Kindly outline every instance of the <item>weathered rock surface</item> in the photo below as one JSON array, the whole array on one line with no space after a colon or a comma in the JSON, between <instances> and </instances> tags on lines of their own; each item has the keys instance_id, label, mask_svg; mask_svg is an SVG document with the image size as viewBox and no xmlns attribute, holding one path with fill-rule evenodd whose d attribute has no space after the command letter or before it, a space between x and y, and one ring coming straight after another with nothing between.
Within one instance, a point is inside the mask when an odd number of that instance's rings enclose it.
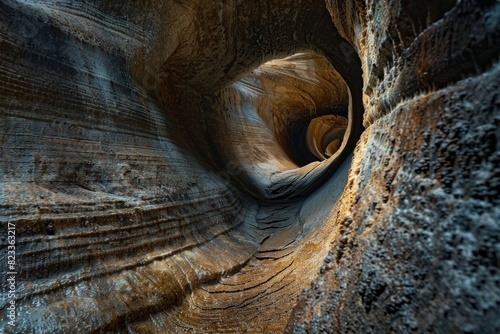
<instances>
[{"instance_id":1,"label":"weathered rock surface","mask_svg":"<svg viewBox=\"0 0 500 334\"><path fill-rule=\"evenodd\" d=\"M0 196L2 297L0 301L0 327L4 333L85 333L354 332L454 332L497 333L500 313L499 98L500 3L493 1L410 2L397 0L336 2L315 0L253 1L36 1L4 0L0 4ZM9 295L8 273L8 226L16 226L16 296ZM15 327L10 325L8 305L14 299L16 307Z\"/></svg>"},{"instance_id":2,"label":"weathered rock surface","mask_svg":"<svg viewBox=\"0 0 500 334\"><path fill-rule=\"evenodd\" d=\"M290 333L498 333L500 329L500 265L499 244L500 228L499 175L500 68L498 64L500 29L500 4L494 1L420 2L389 1L327 2L335 23L342 35L356 46L363 63L365 102L365 132L357 147L348 183L341 200L341 208L335 224L339 238L332 244L324 271L302 295L288 327Z\"/></svg>"}]
</instances>

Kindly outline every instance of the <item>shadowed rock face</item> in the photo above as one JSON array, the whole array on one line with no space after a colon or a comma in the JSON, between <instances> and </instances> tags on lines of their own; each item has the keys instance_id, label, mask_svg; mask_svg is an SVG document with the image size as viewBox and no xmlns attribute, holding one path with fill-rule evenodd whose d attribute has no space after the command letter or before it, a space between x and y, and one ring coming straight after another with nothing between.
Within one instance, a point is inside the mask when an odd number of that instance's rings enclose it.
<instances>
[{"instance_id":1,"label":"shadowed rock face","mask_svg":"<svg viewBox=\"0 0 500 334\"><path fill-rule=\"evenodd\" d=\"M354 45L362 61L365 99L364 133L356 149L347 186L340 201L339 216L334 218L338 237L325 260L323 271L303 293L287 328L289 332L300 333L411 333L497 333L500 328L498 316L500 310L499 239L500 234L499 187L499 68L500 6L495 1L423 2L390 1L328 1L328 8L341 35Z\"/></svg>"},{"instance_id":2,"label":"shadowed rock face","mask_svg":"<svg viewBox=\"0 0 500 334\"><path fill-rule=\"evenodd\" d=\"M78 333L337 332L452 332L497 333L500 329L499 190L499 89L500 5L493 1L425 2L383 1L195 1L7 1L0 2L0 219L2 225L0 325L4 333ZM9 229L16 231L15 246L8 237ZM15 321L9 308L14 300L16 308ZM15 276L15 293L8 280Z\"/></svg>"}]
</instances>

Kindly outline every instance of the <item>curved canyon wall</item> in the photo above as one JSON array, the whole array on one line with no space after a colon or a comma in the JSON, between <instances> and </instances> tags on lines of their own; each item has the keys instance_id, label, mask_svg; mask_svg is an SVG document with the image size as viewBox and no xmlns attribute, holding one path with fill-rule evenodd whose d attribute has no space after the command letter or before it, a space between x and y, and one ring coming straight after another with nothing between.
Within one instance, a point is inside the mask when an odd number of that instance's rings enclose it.
<instances>
[{"instance_id":1,"label":"curved canyon wall","mask_svg":"<svg viewBox=\"0 0 500 334\"><path fill-rule=\"evenodd\" d=\"M1 272L0 327L4 333L198 333L247 332L341 333L428 332L497 333L500 329L500 314L499 93L500 3L493 1L323 1L319 0L249 1L154 0L104 1L5 0L0 5L0 170Z\"/></svg>"},{"instance_id":2,"label":"curved canyon wall","mask_svg":"<svg viewBox=\"0 0 500 334\"><path fill-rule=\"evenodd\" d=\"M499 243L500 230L499 189L499 84L498 47L500 5L494 1L473 1L409 2L389 1L327 1L329 10L340 33L355 46L363 63L365 103L364 133L356 148L348 183L341 200L341 212L335 223L340 238L332 244L322 272L302 295L288 327L293 333L411 333L497 333L500 327L498 316L500 308Z\"/></svg>"}]
</instances>

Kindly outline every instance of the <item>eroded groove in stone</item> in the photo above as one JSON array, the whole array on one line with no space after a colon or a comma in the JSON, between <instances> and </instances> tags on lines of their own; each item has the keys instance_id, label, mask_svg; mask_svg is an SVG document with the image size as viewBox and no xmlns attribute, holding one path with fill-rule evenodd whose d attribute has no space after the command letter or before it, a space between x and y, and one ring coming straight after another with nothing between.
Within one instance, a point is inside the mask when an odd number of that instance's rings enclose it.
<instances>
[{"instance_id":1,"label":"eroded groove in stone","mask_svg":"<svg viewBox=\"0 0 500 334\"><path fill-rule=\"evenodd\" d=\"M232 332L282 332L291 314L291 306L295 304L299 292L308 285L309 277L313 277L324 263L322 260L327 254L322 244L331 242L335 236L327 233L333 227L326 224L317 224L330 215L329 200L334 200L341 195L341 187L347 174L348 164L343 164L336 179L329 182L304 203L262 207L257 214L257 225L261 238L259 250L241 270L233 275L221 278L214 282L204 285L193 293L180 305L168 310L149 315L152 320L146 319L129 324L130 330L141 332L154 331L157 326L169 332L193 331L209 333ZM308 221L311 225L304 225L304 221ZM243 322L242 319L252 319Z\"/></svg>"}]
</instances>

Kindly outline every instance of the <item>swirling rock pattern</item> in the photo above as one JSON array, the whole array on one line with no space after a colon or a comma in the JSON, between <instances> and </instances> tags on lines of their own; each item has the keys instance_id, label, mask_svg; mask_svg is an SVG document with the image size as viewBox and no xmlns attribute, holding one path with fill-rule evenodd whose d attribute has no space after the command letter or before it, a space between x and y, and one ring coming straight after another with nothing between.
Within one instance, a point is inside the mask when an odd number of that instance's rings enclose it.
<instances>
[{"instance_id":1,"label":"swirling rock pattern","mask_svg":"<svg viewBox=\"0 0 500 334\"><path fill-rule=\"evenodd\" d=\"M7 333L105 333L334 332L498 332L500 300L499 261L499 84L500 6L494 1L405 2L400 0L327 2L318 0L250 1L153 0L129 1L4 0L0 4L0 196L2 297L0 307L0 328ZM6 227L16 225L16 327L8 323Z\"/></svg>"},{"instance_id":2,"label":"swirling rock pattern","mask_svg":"<svg viewBox=\"0 0 500 334\"><path fill-rule=\"evenodd\" d=\"M201 2L130 2L127 6L105 2L6 1L1 3L2 189L2 223L16 225L17 244L16 328L9 327L7 306L12 298L2 295L2 332L163 332L240 330L283 330L299 292L310 282L327 250L320 247L326 234L324 220L331 207L321 209L285 199L310 193L331 164L318 162L304 171L283 151L292 149L293 124L303 125L314 115L337 110L345 113L349 102L346 84L326 59L316 54L307 39L318 34L319 27L309 28L319 16L335 32L326 8L314 5L314 1L272 7L261 23L248 20L261 9L247 3L220 3L205 9ZM347 169L342 168L342 176L331 180L332 189L325 189L323 197L339 197ZM272 294L282 301L273 314L261 312ZM264 60L309 50L304 54L258 67ZM2 274L7 272L6 239L2 239ZM310 6L315 12L303 16L300 9ZM270 21L277 25L273 31L267 30ZM255 43L254 36L262 36L262 43ZM292 103L286 103L290 96L297 96ZM270 201L280 196L283 203Z\"/></svg>"},{"instance_id":3,"label":"swirling rock pattern","mask_svg":"<svg viewBox=\"0 0 500 334\"><path fill-rule=\"evenodd\" d=\"M306 137L306 142L309 149L319 159L324 160L333 155L339 150L348 125L348 119L338 115L327 115L319 117L312 119L308 126Z\"/></svg>"}]
</instances>

